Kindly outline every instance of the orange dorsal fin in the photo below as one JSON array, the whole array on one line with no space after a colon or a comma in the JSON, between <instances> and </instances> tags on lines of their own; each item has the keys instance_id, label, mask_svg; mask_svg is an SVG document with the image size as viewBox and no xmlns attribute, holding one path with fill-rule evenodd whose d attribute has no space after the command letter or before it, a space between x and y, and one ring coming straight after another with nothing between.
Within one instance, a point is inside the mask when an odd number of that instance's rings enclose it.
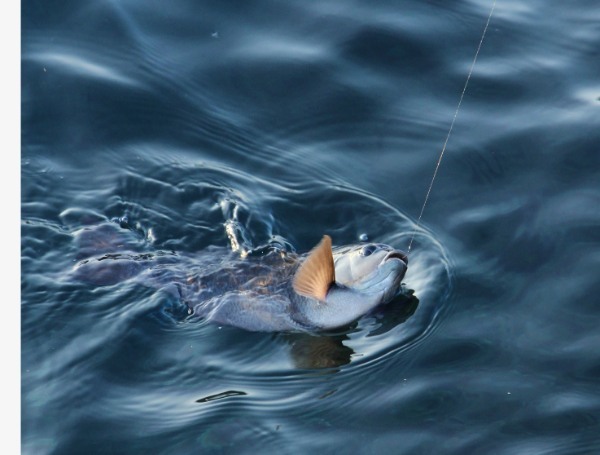
<instances>
[{"instance_id":1,"label":"orange dorsal fin","mask_svg":"<svg viewBox=\"0 0 600 455\"><path fill-rule=\"evenodd\" d=\"M293 281L293 288L298 294L321 301L325 301L327 293L330 287L335 281L335 271L332 250L332 244L331 239L328 235L324 235L321 241L310 253L295 274Z\"/></svg>"}]
</instances>

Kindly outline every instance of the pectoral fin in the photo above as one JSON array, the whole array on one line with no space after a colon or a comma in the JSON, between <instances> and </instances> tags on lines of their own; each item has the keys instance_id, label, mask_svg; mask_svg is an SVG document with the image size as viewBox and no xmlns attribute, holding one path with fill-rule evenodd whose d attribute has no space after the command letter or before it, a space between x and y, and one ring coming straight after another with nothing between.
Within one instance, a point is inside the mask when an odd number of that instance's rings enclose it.
<instances>
[{"instance_id":1,"label":"pectoral fin","mask_svg":"<svg viewBox=\"0 0 600 455\"><path fill-rule=\"evenodd\" d=\"M293 280L293 288L298 294L321 301L325 301L329 288L335 283L335 271L332 250L332 244L331 239L328 235L324 235L320 243L313 249L297 271Z\"/></svg>"}]
</instances>

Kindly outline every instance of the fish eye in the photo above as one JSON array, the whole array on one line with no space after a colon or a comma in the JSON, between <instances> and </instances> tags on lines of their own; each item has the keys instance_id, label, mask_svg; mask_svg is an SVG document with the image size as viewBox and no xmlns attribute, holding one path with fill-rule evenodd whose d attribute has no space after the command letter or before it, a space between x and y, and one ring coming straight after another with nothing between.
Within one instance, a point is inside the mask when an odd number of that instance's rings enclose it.
<instances>
[{"instance_id":1,"label":"fish eye","mask_svg":"<svg viewBox=\"0 0 600 455\"><path fill-rule=\"evenodd\" d=\"M368 256L370 255L377 250L377 246L372 244L368 245L367 245L362 248L359 253L362 256Z\"/></svg>"}]
</instances>

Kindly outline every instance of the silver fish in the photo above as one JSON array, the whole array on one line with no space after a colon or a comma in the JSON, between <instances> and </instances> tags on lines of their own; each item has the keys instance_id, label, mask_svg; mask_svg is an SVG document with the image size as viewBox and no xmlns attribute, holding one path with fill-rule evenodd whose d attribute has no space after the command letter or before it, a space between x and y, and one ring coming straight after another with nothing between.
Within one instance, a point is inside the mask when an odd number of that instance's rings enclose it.
<instances>
[{"instance_id":1,"label":"silver fish","mask_svg":"<svg viewBox=\"0 0 600 455\"><path fill-rule=\"evenodd\" d=\"M233 326L252 331L278 332L283 331L321 331L346 326L364 315L389 302L400 293L402 280L407 269L407 254L384 244L372 243L332 247L331 239L327 234L309 254L299 255L274 248L244 257L223 248L210 248L204 254L195 257L169 252L161 252L140 254L129 252L109 253L82 261L75 267L78 278L94 284L107 285L134 278L145 285L175 289L179 296L194 314L217 324ZM102 238L103 247L111 243Z\"/></svg>"}]
</instances>

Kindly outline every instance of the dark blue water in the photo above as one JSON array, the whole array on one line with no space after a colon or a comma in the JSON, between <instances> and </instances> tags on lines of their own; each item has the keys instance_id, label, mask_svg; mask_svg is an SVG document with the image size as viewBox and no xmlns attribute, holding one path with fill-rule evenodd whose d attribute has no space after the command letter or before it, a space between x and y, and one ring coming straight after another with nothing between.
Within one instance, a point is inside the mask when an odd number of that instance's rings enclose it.
<instances>
[{"instance_id":1,"label":"dark blue water","mask_svg":"<svg viewBox=\"0 0 600 455\"><path fill-rule=\"evenodd\" d=\"M406 250L491 7L491 1L319 2L68 1L60 3L29 0L22 3L21 295L22 452L27 454L352 453L402 453L587 454L600 452L600 31L597 1L498 1L413 247L404 283L416 297L338 332L309 337L282 333L254 333L207 323L189 316L173 293L127 281L102 288L69 280L73 268L81 258L81 232L102 223L116 223L138 251L167 251L200 257L213 246L230 247L227 229L248 249L277 240L303 254L328 233L336 244L355 243L364 237Z\"/></svg>"}]
</instances>

